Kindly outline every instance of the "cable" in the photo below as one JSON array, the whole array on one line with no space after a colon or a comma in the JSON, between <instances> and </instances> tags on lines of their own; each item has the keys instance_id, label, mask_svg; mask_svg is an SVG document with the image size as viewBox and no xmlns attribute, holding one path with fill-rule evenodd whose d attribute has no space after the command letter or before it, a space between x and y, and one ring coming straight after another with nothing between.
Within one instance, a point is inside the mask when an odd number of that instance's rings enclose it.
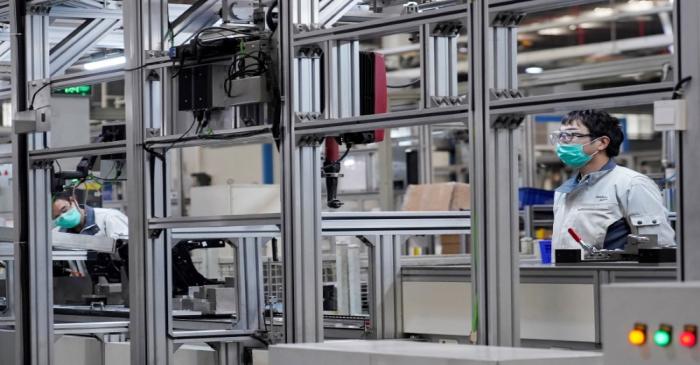
<instances>
[{"instance_id":1,"label":"cable","mask_svg":"<svg viewBox=\"0 0 700 365\"><path fill-rule=\"evenodd\" d=\"M686 77L681 79L674 87L672 97L674 100L679 98L683 95L681 90L684 84L692 80L692 76L688 76Z\"/></svg>"},{"instance_id":2,"label":"cable","mask_svg":"<svg viewBox=\"0 0 700 365\"><path fill-rule=\"evenodd\" d=\"M163 153L160 153L151 148L146 145L143 146L143 149L157 157L163 161L165 160L165 157L168 151L174 147L177 143L181 142L198 122L199 120L195 115L192 123L186 131L170 144L167 148L163 149Z\"/></svg>"},{"instance_id":3,"label":"cable","mask_svg":"<svg viewBox=\"0 0 700 365\"><path fill-rule=\"evenodd\" d=\"M387 85L387 88L404 88L415 85L416 84L420 82L420 79L416 79L409 82L410 83L395 85Z\"/></svg>"},{"instance_id":4,"label":"cable","mask_svg":"<svg viewBox=\"0 0 700 365\"><path fill-rule=\"evenodd\" d=\"M250 33L234 29L222 27L207 27L200 30L194 35L193 39L196 44L202 47L206 47L207 45L201 41L200 36L210 32L215 29L218 33L222 31L226 32L230 32L234 34L239 34L244 35L249 37L252 36Z\"/></svg>"},{"instance_id":5,"label":"cable","mask_svg":"<svg viewBox=\"0 0 700 365\"><path fill-rule=\"evenodd\" d=\"M34 104L36 97L40 91L49 86L53 83L53 81L49 81L49 82L43 85L35 91L33 95L32 96L31 101L28 107L28 110L33 110Z\"/></svg>"},{"instance_id":6,"label":"cable","mask_svg":"<svg viewBox=\"0 0 700 365\"><path fill-rule=\"evenodd\" d=\"M277 27L277 23L274 23L273 14L273 10L278 4L278 0L275 0L270 6L267 12L265 17L266 23L272 34L271 35L276 31Z\"/></svg>"},{"instance_id":7,"label":"cable","mask_svg":"<svg viewBox=\"0 0 700 365\"><path fill-rule=\"evenodd\" d=\"M261 51L259 51L256 56L250 53L247 53L235 56L233 62L229 65L228 76L224 82L224 89L227 95L231 98L232 84L233 80L240 78L260 76L268 71L267 59L267 55ZM256 61L256 63L246 65L245 61L248 59L252 59Z\"/></svg>"},{"instance_id":8,"label":"cable","mask_svg":"<svg viewBox=\"0 0 700 365\"><path fill-rule=\"evenodd\" d=\"M352 147L352 145L351 144L347 144L347 147L345 152L344 153L335 163L339 163L343 161L346 158L350 151Z\"/></svg>"}]
</instances>

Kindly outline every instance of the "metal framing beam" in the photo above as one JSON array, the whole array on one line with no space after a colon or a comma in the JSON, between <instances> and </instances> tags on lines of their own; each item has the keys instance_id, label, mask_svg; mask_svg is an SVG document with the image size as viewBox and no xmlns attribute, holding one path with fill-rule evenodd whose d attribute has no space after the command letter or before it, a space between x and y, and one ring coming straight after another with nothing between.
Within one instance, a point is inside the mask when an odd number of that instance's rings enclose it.
<instances>
[{"instance_id":1,"label":"metal framing beam","mask_svg":"<svg viewBox=\"0 0 700 365\"><path fill-rule=\"evenodd\" d=\"M85 51L91 48L112 31L123 24L120 19L109 19L99 18L97 19L89 19L79 26L67 37L51 49L50 54L51 61L50 64L51 76L55 76L63 73L79 59L81 58Z\"/></svg>"},{"instance_id":2,"label":"metal framing beam","mask_svg":"<svg viewBox=\"0 0 700 365\"><path fill-rule=\"evenodd\" d=\"M199 0L192 5L182 14L178 18L172 22L171 27L172 36L175 37L184 33L195 33L200 29L211 24L219 18L219 13L221 10L221 0Z\"/></svg>"},{"instance_id":3,"label":"metal framing beam","mask_svg":"<svg viewBox=\"0 0 700 365\"><path fill-rule=\"evenodd\" d=\"M700 136L700 124L698 120L700 113L700 64L696 61L700 55L700 40L692 35L700 33L700 22L696 21L700 13L700 3L692 0L684 0L673 3L676 8L676 15L675 19L677 38L677 52L679 59L676 76L676 80L691 76L692 80L686 87L683 95L687 101L688 129L680 134L681 153L680 151L681 164L678 169L681 195L678 213L680 228L677 232L677 236L680 240L681 253L680 260L680 274L681 280L700 280L700 269L697 264L700 259L700 247L697 243L697 236L700 232L700 226L691 220L700 216L700 198L696 192L696 183L700 169L700 148L695 147Z\"/></svg>"},{"instance_id":4,"label":"metal framing beam","mask_svg":"<svg viewBox=\"0 0 700 365\"><path fill-rule=\"evenodd\" d=\"M188 333L168 332L168 284L157 277L167 265L167 238L151 238L149 230L177 227L217 227L255 224L280 225L284 245L286 342L322 341L320 236L348 232L341 215L321 216L320 149L307 138L352 131L461 121L469 127L472 153L471 174L473 213L469 217L472 234L477 322L473 326L475 342L499 345L518 345L517 310L517 238L515 145L517 133L507 129L492 129L491 119L497 115L571 109L580 106L615 107L644 104L666 97L674 84L663 83L509 100L490 100L490 88L517 88L515 28L492 27L489 23L493 11L559 7L563 2L550 0L471 2L416 14L321 29L322 4L308 0L280 1L280 24L275 36L279 41L284 103L282 117L282 214L256 217L173 217L167 209L165 176L171 167L153 159L142 148L146 141L162 148L178 138L173 135L147 139L146 128L171 128L161 122L169 119L167 63L148 65L144 51L162 51L168 31L166 0L124 1L127 71L109 70L103 73L72 75L54 79L54 84L68 84L82 80L118 78L124 73L127 93L127 142L100 147L88 146L66 149L43 149L44 134L14 136L15 175L28 178L15 184L15 195L30 203L18 206L14 217L19 226L15 231L17 274L31 290L19 295L17 325L29 348L18 348L18 363L51 364L52 331L49 252L26 244L48 239L47 171L28 169L28 161L79 155L96 150L100 153L127 152L131 243L131 364L168 364L178 343L198 341L242 341L256 325L257 313L247 312L247 325L226 337L214 332ZM421 81L425 88L421 110L359 117L351 104L356 98L355 82L341 79L345 70L356 70L357 40L388 34L423 30L424 41L421 46L424 57L442 50L452 55L454 45L440 37L429 37L431 23L460 20L469 28L470 60L469 105L435 107L427 102L431 96L454 96L456 72L449 59L426 64L432 74L424 70ZM13 61L13 102L15 110L23 110L27 103L26 81L49 77L48 16L23 16L24 7L14 8L11 34ZM373 307L378 319L375 330L378 338L400 337L400 283L397 278L399 248L395 236L382 234L384 220L355 233L371 232L379 236L374 259L375 280ZM696 21L700 5L689 0L678 0L674 5L682 16L677 23L677 49L681 62L676 78L689 75L700 78L697 39L681 36L700 32ZM692 167L700 158L692 147L700 132L692 126L682 136L683 156L682 188L697 180ZM210 18L217 1L203 0L184 17L174 22L171 30L177 34ZM691 247L682 247L685 278L700 278L690 264L700 257ZM321 110L321 62L337 79L326 77L327 84L336 88L335 93L327 90L325 110ZM323 47L336 61L300 56L301 48ZM683 194L680 216L694 216L699 205ZM692 109L700 105L700 89L692 82L685 93ZM74 37L59 46L63 66L77 54L67 50ZM680 225L683 243L700 234L691 227ZM325 119L299 122L297 113L316 113ZM257 307L253 287L244 289L251 307ZM236 344L226 348L224 356L236 357L241 348ZM397 229L396 235L436 228L412 226L413 232ZM396 217L402 226L416 223L407 216ZM255 261L256 252L245 251L246 260ZM26 222L29 212L38 217L31 225ZM28 311L28 292L36 305ZM241 268L252 276L253 265ZM251 238L245 238L245 247L251 247ZM444 218L462 222L466 217ZM453 223L444 223L462 233ZM28 281L28 269L35 270Z\"/></svg>"},{"instance_id":5,"label":"metal framing beam","mask_svg":"<svg viewBox=\"0 0 700 365\"><path fill-rule=\"evenodd\" d=\"M13 240L14 268L13 275L16 281L13 292L13 307L15 318L15 340L14 365L31 364L32 343L30 322L31 320L29 284L29 224L28 185L28 163L27 159L28 145L28 136L13 133L12 140L12 152L13 175L15 179L13 186L13 212L15 236ZM17 0L9 3L11 38L12 65L11 82L16 86L12 88L12 109L13 113L27 109L27 86L26 40L25 36L26 24L26 0Z\"/></svg>"}]
</instances>

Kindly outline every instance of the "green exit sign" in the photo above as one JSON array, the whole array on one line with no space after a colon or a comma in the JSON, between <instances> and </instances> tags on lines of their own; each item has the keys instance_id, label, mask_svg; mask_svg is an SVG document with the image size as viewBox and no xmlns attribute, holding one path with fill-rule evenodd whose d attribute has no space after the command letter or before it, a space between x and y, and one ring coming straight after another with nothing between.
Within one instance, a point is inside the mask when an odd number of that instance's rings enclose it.
<instances>
[{"instance_id":1,"label":"green exit sign","mask_svg":"<svg viewBox=\"0 0 700 365\"><path fill-rule=\"evenodd\" d=\"M90 95L92 91L92 86L88 85L80 85L78 86L74 86L54 89L53 92L55 94L78 95L85 96Z\"/></svg>"}]
</instances>

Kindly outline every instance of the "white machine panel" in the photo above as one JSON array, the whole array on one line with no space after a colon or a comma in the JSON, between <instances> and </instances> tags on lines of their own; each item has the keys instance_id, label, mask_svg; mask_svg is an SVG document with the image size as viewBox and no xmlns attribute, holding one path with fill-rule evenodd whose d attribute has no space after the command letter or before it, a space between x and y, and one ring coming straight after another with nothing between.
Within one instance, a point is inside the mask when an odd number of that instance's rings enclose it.
<instances>
[{"instance_id":1,"label":"white machine panel","mask_svg":"<svg viewBox=\"0 0 700 365\"><path fill-rule=\"evenodd\" d=\"M554 284L550 283L536 284L528 283L520 285L521 335L522 339L586 342L595 342L595 303L594 288L592 284Z\"/></svg>"},{"instance_id":2,"label":"white machine panel","mask_svg":"<svg viewBox=\"0 0 700 365\"><path fill-rule=\"evenodd\" d=\"M606 365L653 364L685 365L700 364L700 345L684 346L681 342L681 336L687 326L700 326L700 283L696 282L679 283L629 284L613 284L602 288L603 351ZM631 330L646 326L644 344L634 345L629 338ZM665 346L660 346L654 334L663 327L670 331L670 342ZM664 339L663 333L659 339Z\"/></svg>"},{"instance_id":3,"label":"white machine panel","mask_svg":"<svg viewBox=\"0 0 700 365\"><path fill-rule=\"evenodd\" d=\"M330 341L325 343L311 344L277 345L270 348L270 365L447 365L497 365L501 364L520 365L602 365L602 355L598 353L535 349L496 347L400 341L367 341L354 340L350 341Z\"/></svg>"},{"instance_id":4,"label":"white machine panel","mask_svg":"<svg viewBox=\"0 0 700 365\"><path fill-rule=\"evenodd\" d=\"M403 296L403 307L404 333L410 333L461 336L468 336L471 328L471 283L461 282L409 282L403 282L402 290Z\"/></svg>"}]
</instances>

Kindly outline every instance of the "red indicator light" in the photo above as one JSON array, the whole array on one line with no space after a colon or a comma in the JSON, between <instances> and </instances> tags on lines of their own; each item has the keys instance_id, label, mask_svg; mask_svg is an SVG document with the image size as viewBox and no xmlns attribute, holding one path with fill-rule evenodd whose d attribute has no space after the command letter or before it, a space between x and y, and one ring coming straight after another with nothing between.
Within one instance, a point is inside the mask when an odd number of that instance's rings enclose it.
<instances>
[{"instance_id":1,"label":"red indicator light","mask_svg":"<svg viewBox=\"0 0 700 365\"><path fill-rule=\"evenodd\" d=\"M697 343L697 327L693 325L685 325L683 331L680 336L679 341L682 346L690 348L695 346Z\"/></svg>"}]
</instances>

